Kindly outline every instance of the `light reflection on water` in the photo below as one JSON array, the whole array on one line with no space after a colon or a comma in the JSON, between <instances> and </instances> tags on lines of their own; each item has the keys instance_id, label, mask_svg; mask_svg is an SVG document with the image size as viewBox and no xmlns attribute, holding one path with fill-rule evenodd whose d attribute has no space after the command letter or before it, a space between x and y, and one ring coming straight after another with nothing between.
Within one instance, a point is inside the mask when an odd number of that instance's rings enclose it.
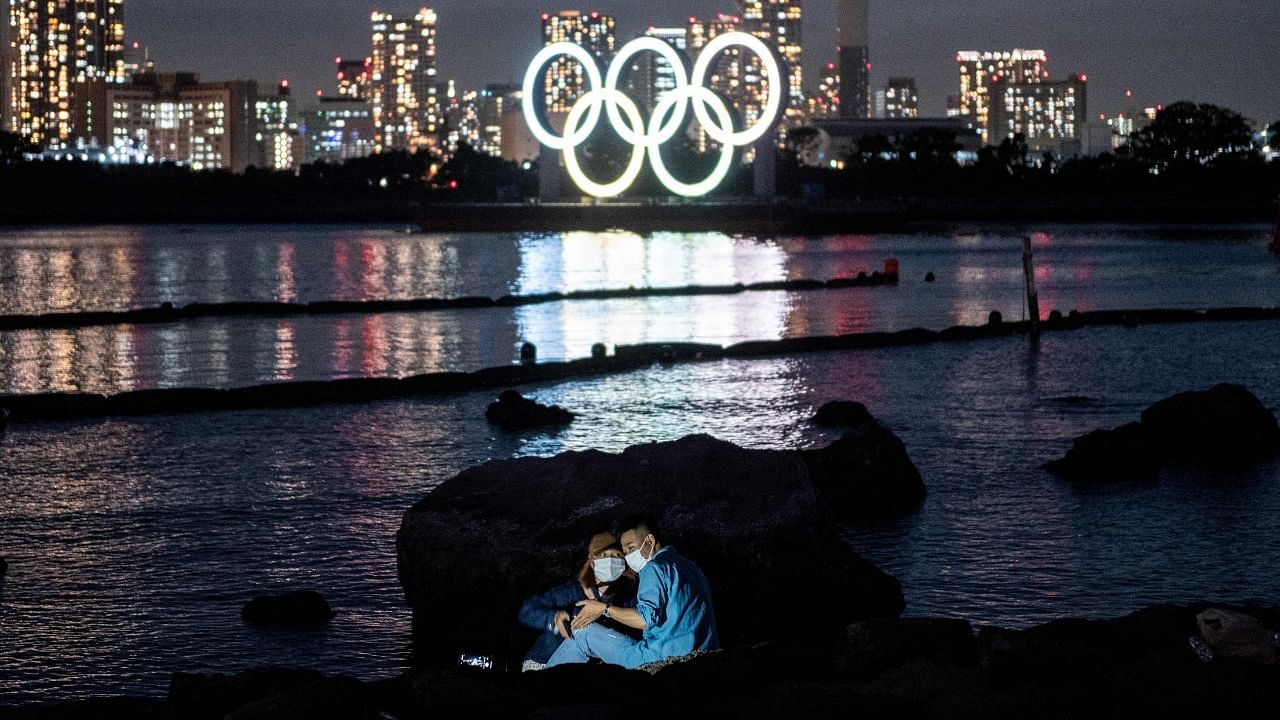
<instances>
[{"instance_id":1,"label":"light reflection on water","mask_svg":"<svg viewBox=\"0 0 1280 720\"><path fill-rule=\"evenodd\" d=\"M489 394L301 410L228 413L21 426L0 442L0 548L12 563L0 600L5 649L0 655L0 701L134 692L161 694L173 669L224 671L271 663L312 666L371 677L393 674L408 660L409 620L395 576L394 537L402 512L442 479L486 459L596 448L608 451L703 432L754 447L792 448L825 444L835 436L806 422L817 405L835 398L861 399L903 438L931 493L921 511L880 527L847 531L857 549L903 581L910 614L965 617L978 622L1021 626L1064 615L1113 616L1156 601L1263 599L1280 603L1280 569L1266 560L1280 553L1273 520L1280 511L1280 463L1225 481L1167 475L1161 482L1079 487L1057 481L1038 469L1080 433L1133 420L1148 403L1173 392L1229 380L1248 385L1273 409L1280 405L1280 322L1088 330L1045 338L1037 354L1022 339L676 366L529 389L533 397L575 409L581 418L559 433L497 433L482 420ZM341 612L329 629L297 636L254 629L238 620L239 605L253 594L299 587L320 588Z\"/></svg>"},{"instance_id":2,"label":"light reflection on water","mask_svg":"<svg viewBox=\"0 0 1280 720\"><path fill-rule=\"evenodd\" d=\"M183 234L167 227L0 232L0 311L34 312L80 308L115 308L196 301L360 299L507 294L603 288L725 284L851 276L880 268L889 256L901 260L903 276L899 286L800 293L757 292L731 296L664 297L559 303L478 311L294 318L211 318L180 324L0 333L0 392L76 391L111 392L153 387L242 385L290 379L315 380L376 374L403 375L513 363L523 341L536 343L544 360L586 357L594 344L683 341L724 344L784 337L983 323L993 309L1010 319L1026 317L1018 227L955 235L861 235L757 240L713 234L658 234L644 239L627 233L570 233L562 235L407 235L390 231L323 227L256 228L231 226ZM1073 226L1034 232L1041 312L1146 307L1208 307L1280 304L1280 264L1265 253L1266 228L1101 228ZM937 283L923 282L928 271L936 272Z\"/></svg>"},{"instance_id":3,"label":"light reflection on water","mask_svg":"<svg viewBox=\"0 0 1280 720\"><path fill-rule=\"evenodd\" d=\"M289 411L229 413L19 426L0 440L0 552L12 561L0 595L0 701L129 693L161 694L172 670L233 670L261 664L307 665L369 677L393 674L409 658L408 617L396 578L393 540L402 512L444 478L485 459L593 448L612 450L701 431L754 447L807 447L833 439L805 422L816 406L837 397L862 400L904 439L931 492L922 511L879 528L848 531L854 546L904 582L911 614L939 614L1020 626L1063 615L1113 616L1150 602L1257 597L1280 603L1274 518L1280 511L1280 465L1223 483L1171 475L1159 483L1082 488L1059 483L1036 469L1088 429L1131 421L1149 402L1175 392L1230 380L1252 387L1272 409L1280 405L1280 322L1087 330L1046 336L1036 353L1022 339L679 366L529 389L538 399L576 409L580 420L558 433L503 435L483 422L487 394ZM758 241L717 236L407 236L386 230L247 228L132 228L0 231L0 312L109 308L196 301L491 295L636 285L712 284L856 275L897 256L905 273L899 288L560 303L490 311L274 319L209 319L179 324L0 333L0 392L105 391L189 385L236 386L273 380L398 375L508 363L522 340L535 341L543 359L586 356L592 344L684 340L717 342L982 322L993 308L1018 318L1022 294L1020 230L1002 230L952 236L849 236ZM1071 228L1035 235L1042 309L1280 305L1280 264L1265 254L1265 229ZM254 594L309 586L322 590L341 612L330 629L299 635L258 631L239 621L239 605Z\"/></svg>"}]
</instances>

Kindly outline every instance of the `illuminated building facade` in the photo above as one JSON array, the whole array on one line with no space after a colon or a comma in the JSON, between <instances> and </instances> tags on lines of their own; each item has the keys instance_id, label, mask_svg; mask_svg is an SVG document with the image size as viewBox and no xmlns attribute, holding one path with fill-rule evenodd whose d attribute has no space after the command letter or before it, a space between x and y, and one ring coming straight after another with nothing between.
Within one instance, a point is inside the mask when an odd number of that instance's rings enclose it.
<instances>
[{"instance_id":1,"label":"illuminated building facade","mask_svg":"<svg viewBox=\"0 0 1280 720\"><path fill-rule=\"evenodd\" d=\"M814 99L811 116L819 118L837 116L840 111L840 81L837 63L827 63L824 67L819 83L818 92Z\"/></svg>"},{"instance_id":2,"label":"illuminated building facade","mask_svg":"<svg viewBox=\"0 0 1280 720\"><path fill-rule=\"evenodd\" d=\"M579 45L596 57L602 67L606 66L616 51L615 17L593 12L585 14L579 11L567 10L558 14L542 14L542 30L544 46L560 42L567 42ZM579 62L566 57L559 57L549 63L544 74L545 99L547 112L553 114L567 114L579 98L585 94L588 80Z\"/></svg>"},{"instance_id":3,"label":"illuminated building facade","mask_svg":"<svg viewBox=\"0 0 1280 720\"><path fill-rule=\"evenodd\" d=\"M335 59L339 96L354 99L364 99L368 97L372 74L372 58L367 58L350 60L339 57Z\"/></svg>"},{"instance_id":4,"label":"illuminated building facade","mask_svg":"<svg viewBox=\"0 0 1280 720\"><path fill-rule=\"evenodd\" d=\"M919 99L914 78L908 77L891 77L884 90L884 118L892 119L915 118L919 116Z\"/></svg>"},{"instance_id":5,"label":"illuminated building facade","mask_svg":"<svg viewBox=\"0 0 1280 720\"><path fill-rule=\"evenodd\" d=\"M1043 50L1016 49L1011 51L962 51L956 55L959 68L959 93L955 115L964 118L980 133L985 141L990 143L989 126L990 89L993 82L1002 81L1008 84L1036 84L1048 80L1047 55Z\"/></svg>"},{"instance_id":6,"label":"illuminated building facade","mask_svg":"<svg viewBox=\"0 0 1280 720\"><path fill-rule=\"evenodd\" d=\"M6 18L6 82L4 123L11 131L26 137L30 142L51 147L66 147L79 138L106 142L106 89L126 81L124 57L124 0L8 0Z\"/></svg>"},{"instance_id":7,"label":"illuminated building facade","mask_svg":"<svg viewBox=\"0 0 1280 720\"><path fill-rule=\"evenodd\" d=\"M191 73L141 74L130 84L114 86L106 92L110 112L108 126L112 147L142 147L157 161L173 162L196 170L226 169L241 173L256 161L255 131L257 85L251 81L201 83L197 75Z\"/></svg>"},{"instance_id":8,"label":"illuminated building facade","mask_svg":"<svg viewBox=\"0 0 1280 720\"><path fill-rule=\"evenodd\" d=\"M512 111L518 111L520 106L520 88L507 85L491 85L482 90L465 92L450 98L446 113L449 128L448 147L450 153L455 152L459 144L466 143L477 152L495 157L503 156L503 118Z\"/></svg>"},{"instance_id":9,"label":"illuminated building facade","mask_svg":"<svg viewBox=\"0 0 1280 720\"><path fill-rule=\"evenodd\" d=\"M1059 157L1071 157L1081 155L1085 150L1085 126L1088 121L1087 106L1087 78L1081 74L1063 81L1017 82L1000 78L990 84L990 124L986 142L997 145L1016 134L1023 135L1029 150L1034 153L1051 153Z\"/></svg>"},{"instance_id":10,"label":"illuminated building facade","mask_svg":"<svg viewBox=\"0 0 1280 720\"><path fill-rule=\"evenodd\" d=\"M374 153L376 132L371 108L364 100L341 97L319 97L302 113L300 131L305 141L304 161L308 163L321 161L338 165L350 159L366 157Z\"/></svg>"},{"instance_id":11,"label":"illuminated building facade","mask_svg":"<svg viewBox=\"0 0 1280 720\"><path fill-rule=\"evenodd\" d=\"M376 11L371 14L372 52L370 71L370 100L377 131L375 142L378 152L399 149L413 150L424 146L435 147L443 127L442 105L437 86L436 33L437 14L432 10L423 6L411 19L398 19L387 13Z\"/></svg>"},{"instance_id":12,"label":"illuminated building facade","mask_svg":"<svg viewBox=\"0 0 1280 720\"><path fill-rule=\"evenodd\" d=\"M838 73L840 92L840 116L848 118L868 118L872 115L871 66L869 44L869 0L837 0Z\"/></svg>"},{"instance_id":13,"label":"illuminated building facade","mask_svg":"<svg viewBox=\"0 0 1280 720\"><path fill-rule=\"evenodd\" d=\"M677 73L684 73L687 78L688 68L675 68L655 53L648 52L634 55L631 60L631 65L624 74L625 91L637 104L643 110L650 111L671 91L677 86ZM645 31L644 36L658 39L683 52L688 49L688 33L686 27L668 28L650 27Z\"/></svg>"},{"instance_id":14,"label":"illuminated building facade","mask_svg":"<svg viewBox=\"0 0 1280 720\"><path fill-rule=\"evenodd\" d=\"M732 46L712 65L710 75L705 81L708 88L726 98L742 117L746 118L747 90L744 81L747 69L744 64L744 49L738 46ZM686 29L686 51L691 61L696 62L704 47L714 39L723 34L743 31L743 21L739 17L720 13L714 19L702 20L690 17ZM709 148L708 136L700 126L692 132L699 152L707 152ZM757 103L757 116L760 107Z\"/></svg>"},{"instance_id":15,"label":"illuminated building facade","mask_svg":"<svg viewBox=\"0 0 1280 720\"><path fill-rule=\"evenodd\" d=\"M256 154L254 165L263 169L297 172L303 163L305 151L304 142L295 118L296 108L292 101L288 81L281 81L275 95L258 97L255 104L256 130L255 134Z\"/></svg>"},{"instance_id":16,"label":"illuminated building facade","mask_svg":"<svg viewBox=\"0 0 1280 720\"><path fill-rule=\"evenodd\" d=\"M787 79L786 116L794 122L802 119L806 106L803 82L802 51L802 5L800 0L741 0L743 29L774 47L785 64ZM743 81L747 98L743 107L744 120L748 125L754 123L761 115L769 91L764 80L762 66L758 58L750 55L745 65Z\"/></svg>"}]
</instances>

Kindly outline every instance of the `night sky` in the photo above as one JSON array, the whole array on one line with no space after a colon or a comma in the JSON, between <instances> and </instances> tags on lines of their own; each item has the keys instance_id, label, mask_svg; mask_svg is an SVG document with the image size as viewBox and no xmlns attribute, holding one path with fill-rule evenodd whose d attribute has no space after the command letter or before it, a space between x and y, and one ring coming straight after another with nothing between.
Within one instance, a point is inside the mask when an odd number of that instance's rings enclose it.
<instances>
[{"instance_id":1,"label":"night sky","mask_svg":"<svg viewBox=\"0 0 1280 720\"><path fill-rule=\"evenodd\" d=\"M1131 87L1143 106L1185 99L1223 104L1261 121L1280 120L1280 0L1108 0L1042 1L872 0L873 81L880 86L890 74L917 77L924 115L942 115L947 95L956 93L955 50L1044 48L1055 80L1077 72L1090 76L1090 113L1121 111L1124 90ZM410 15L423 3L410 0L216 0L128 0L126 7L127 38L148 44L162 71L192 70L211 80L246 78L270 84L286 76L299 93L333 92L332 61L336 55L359 57L369 54L369 11L377 9ZM443 79L456 79L464 89L495 82L518 81L540 42L540 12L574 8L574 4L527 0L438 0L428 4L439 13L439 68ZM654 25L682 25L688 17L736 11L731 0L598 0L575 8L616 14L621 42ZM835 58L835 0L810 0L805 3L804 42L807 85L814 87L819 64Z\"/></svg>"}]
</instances>

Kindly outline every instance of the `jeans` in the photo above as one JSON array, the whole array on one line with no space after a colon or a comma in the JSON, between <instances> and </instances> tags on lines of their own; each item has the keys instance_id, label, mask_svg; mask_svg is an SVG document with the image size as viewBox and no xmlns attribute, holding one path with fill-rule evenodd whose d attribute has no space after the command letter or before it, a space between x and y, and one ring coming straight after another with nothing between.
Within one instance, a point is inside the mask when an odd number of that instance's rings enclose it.
<instances>
[{"instance_id":1,"label":"jeans","mask_svg":"<svg viewBox=\"0 0 1280 720\"><path fill-rule=\"evenodd\" d=\"M630 651L639 642L618 632L594 623L581 630L576 631L571 639L563 641L547 663L548 668L564 664L585 663L591 658L598 658L606 663L628 667L639 666L629 664L628 660L634 660L636 654Z\"/></svg>"}]
</instances>

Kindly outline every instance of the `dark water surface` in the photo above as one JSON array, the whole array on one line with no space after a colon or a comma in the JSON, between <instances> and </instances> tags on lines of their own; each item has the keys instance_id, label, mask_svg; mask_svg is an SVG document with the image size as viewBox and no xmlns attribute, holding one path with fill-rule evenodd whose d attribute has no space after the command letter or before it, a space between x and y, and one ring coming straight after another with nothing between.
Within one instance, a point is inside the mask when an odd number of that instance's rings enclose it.
<instances>
[{"instance_id":1,"label":"dark water surface","mask_svg":"<svg viewBox=\"0 0 1280 720\"><path fill-rule=\"evenodd\" d=\"M581 419L558 434L499 434L482 420L488 394L324 408L19 425L0 440L0 550L11 566L0 586L0 703L130 693L163 694L171 670L234 670L265 664L301 665L371 677L392 675L410 661L409 619L395 575L394 535L404 510L442 480L486 459L628 445L704 432L753 447L809 447L834 438L805 421L819 404L835 398L861 399L903 438L931 493L920 511L882 527L847 531L852 545L903 581L910 614L961 617L982 623L1022 626L1065 615L1112 616L1152 602L1255 598L1280 604L1280 463L1213 480L1171 471L1158 482L1085 487L1059 482L1038 469L1081 432L1131 421L1148 403L1172 393L1230 380L1250 387L1273 409L1280 407L1280 322L1090 329L1047 335L1037 352L1023 339L685 365L530 388L535 398L580 410ZM11 312L148 305L163 301L407 297L827 277L875 269L890 255L903 260L900 288L605 303L567 303L490 313L218 321L151 327L0 333L0 388L14 392L201 384L235 385L274 378L382 375L510 362L519 341L534 338L546 357L585 355L591 341L762 339L864 328L885 329L981 320L990 309L1020 313L1020 230L999 230L959 236L885 236L756 242L712 236L439 237L327 228L122 229L0 233L0 306ZM1064 228L1037 237L1045 309L1280 304L1280 263L1265 254L1265 229ZM266 631L241 623L238 608L251 595L301 587L321 590L341 613L326 630L300 633ZM334 271L339 253L360 269L366 245L383 284L359 285L365 270ZM277 258L290 243L294 298L278 295ZM419 274L416 265L438 255L450 262ZM221 253L226 274L199 271ZM934 286L920 281L926 269L939 274Z\"/></svg>"}]
</instances>

